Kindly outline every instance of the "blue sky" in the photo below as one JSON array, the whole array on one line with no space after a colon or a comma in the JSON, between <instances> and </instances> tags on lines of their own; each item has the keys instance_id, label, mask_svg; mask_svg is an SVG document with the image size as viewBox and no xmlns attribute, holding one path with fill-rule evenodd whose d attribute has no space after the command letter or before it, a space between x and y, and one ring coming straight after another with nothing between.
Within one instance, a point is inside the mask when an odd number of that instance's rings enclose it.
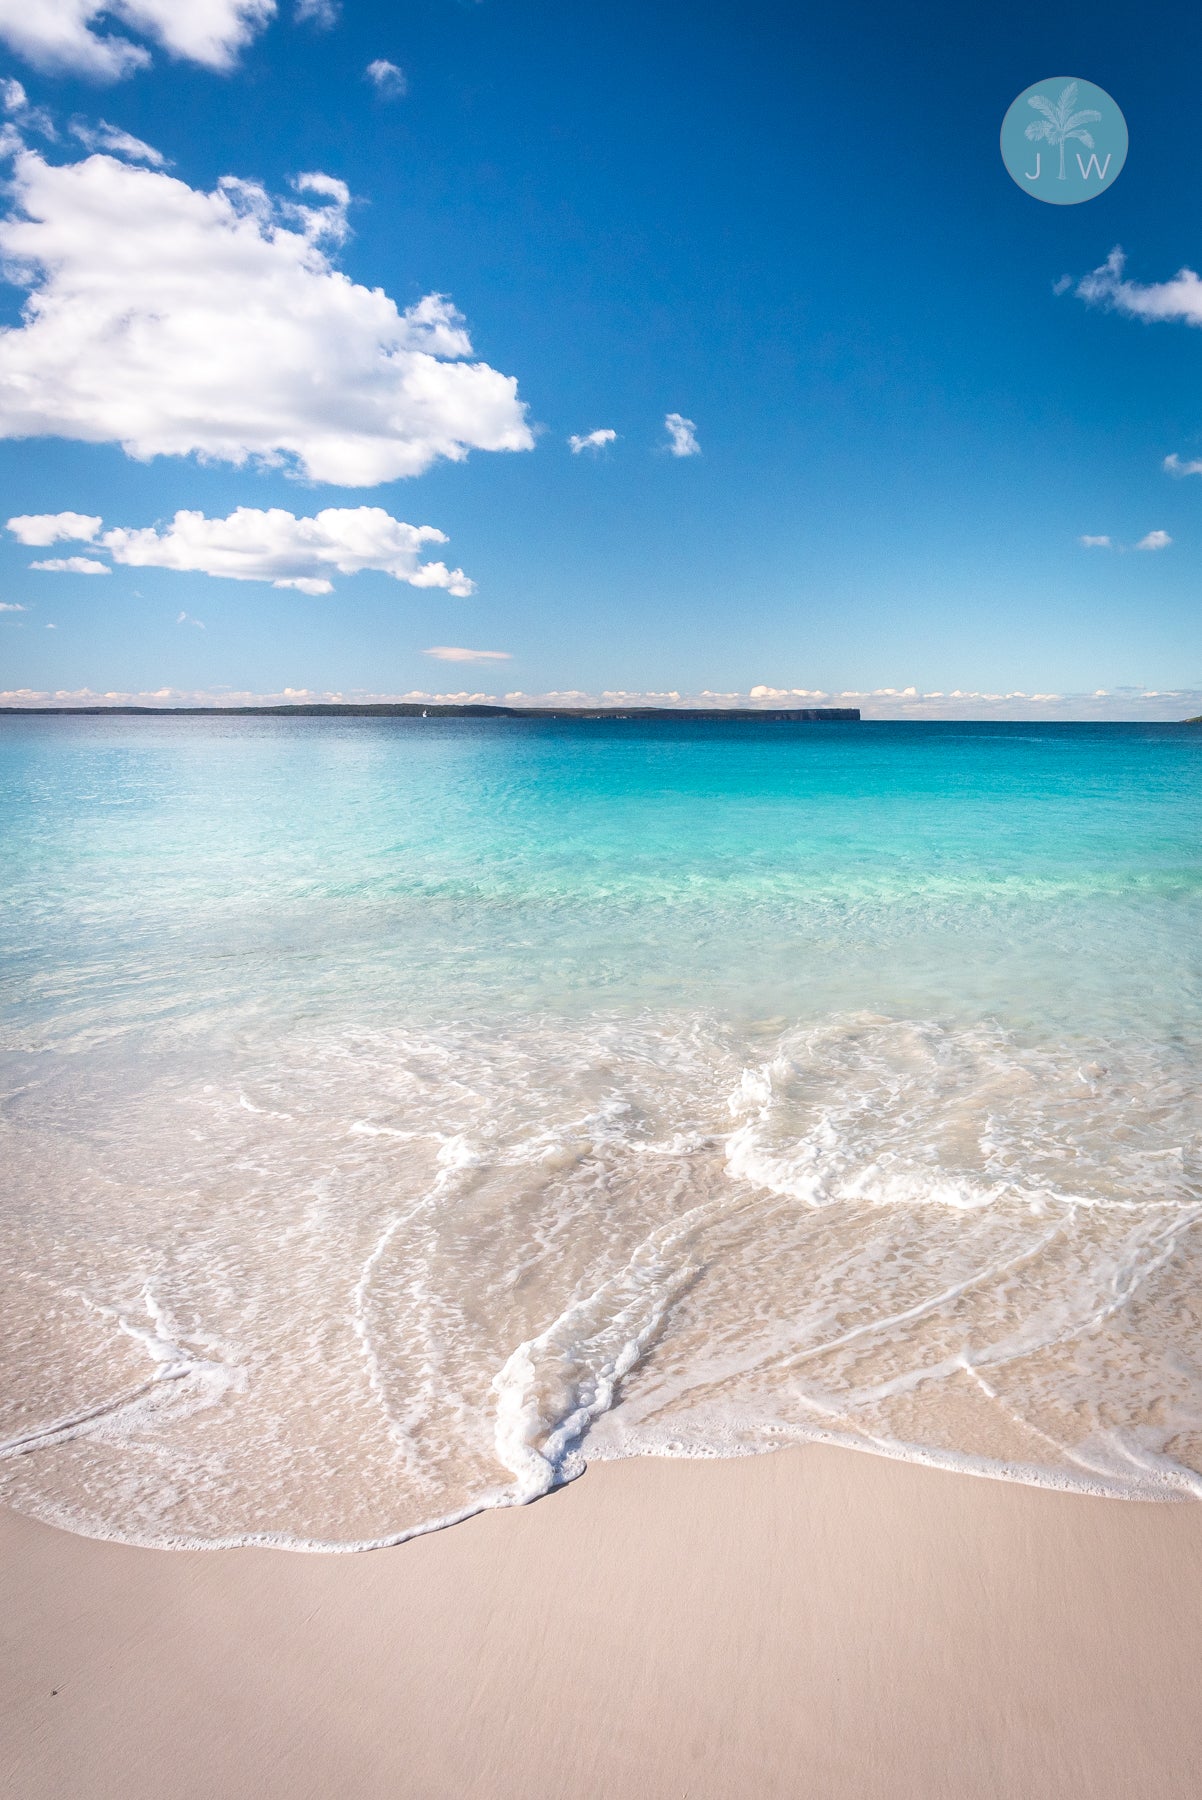
<instances>
[{"instance_id":1,"label":"blue sky","mask_svg":"<svg viewBox=\"0 0 1202 1800\"><path fill-rule=\"evenodd\" d=\"M255 0L196 0L215 36L182 45L161 0L126 0L108 16L85 0L45 0L76 34L66 49L32 41L28 0L0 0L0 53L19 171L5 253L46 258L0 294L0 454L7 519L76 514L103 522L74 542L30 525L5 532L0 559L0 690L29 696L485 693L855 693L868 711L1177 717L1202 705L1202 628L1197 579L1202 475L1169 473L1202 458L1201 300L1176 272L1199 264L1199 19L1182 6L931 8L733 6L564 8L502 0L325 7ZM996 140L1006 106L1029 83L1065 72L1100 83L1125 110L1132 150L1120 180L1089 205L1051 208L1022 195L1003 170ZM244 233L278 234L270 270L285 328L257 342L233 231L198 200L229 176L278 199L226 189ZM459 310L407 325L405 393L378 375L370 289L404 313L435 293ZM238 507L308 518L366 507L446 535L416 547L397 527L346 522L218 528ZM328 312L291 332L315 294L334 307L333 267L359 287L345 360ZM672 455L666 417L694 422L698 454ZM158 150L106 155L100 120ZM430 658L436 647L507 654L489 662ZM21 316L31 288L44 307L36 341ZM574 454L568 440L600 429L616 438ZM1078 291L1119 245L1126 265ZM82 558L106 575L29 567ZM384 60L404 74L377 84L364 71ZM79 63L139 61L118 78ZM183 538L170 524L181 509L203 517ZM398 451L379 428L401 408ZM332 181L303 193L295 178L317 171Z\"/></svg>"}]
</instances>

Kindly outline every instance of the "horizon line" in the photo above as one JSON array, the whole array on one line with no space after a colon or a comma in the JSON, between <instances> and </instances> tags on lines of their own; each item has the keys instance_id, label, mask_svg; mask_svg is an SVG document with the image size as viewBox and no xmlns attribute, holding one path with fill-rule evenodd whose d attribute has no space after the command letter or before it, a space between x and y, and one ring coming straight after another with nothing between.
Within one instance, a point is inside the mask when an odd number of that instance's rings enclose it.
<instances>
[{"instance_id":1,"label":"horizon line","mask_svg":"<svg viewBox=\"0 0 1202 1800\"><path fill-rule=\"evenodd\" d=\"M1202 715L1167 718L1043 718L996 715L986 718L952 715L936 717L864 717L859 707L791 708L758 706L720 707L659 706L577 707L542 705L515 707L493 702L399 701L395 702L289 702L269 704L145 705L118 702L68 705L0 705L0 717L257 717L320 718L333 717L533 720L542 719L597 721L679 720L688 722L758 720L766 723L965 724L1145 725L1152 724L1202 725Z\"/></svg>"}]
</instances>

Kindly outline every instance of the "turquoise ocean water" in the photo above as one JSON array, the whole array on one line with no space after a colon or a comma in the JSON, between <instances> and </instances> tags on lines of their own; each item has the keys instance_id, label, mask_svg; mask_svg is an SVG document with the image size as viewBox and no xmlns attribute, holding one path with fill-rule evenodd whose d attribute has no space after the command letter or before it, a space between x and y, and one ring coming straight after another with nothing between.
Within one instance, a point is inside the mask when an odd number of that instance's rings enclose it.
<instances>
[{"instance_id":1,"label":"turquoise ocean water","mask_svg":"<svg viewBox=\"0 0 1202 1800\"><path fill-rule=\"evenodd\" d=\"M1202 731L1173 726L209 719L0 719L0 859L6 998L0 1054L1 1499L86 1532L157 1543L372 1544L544 1491L597 1457L743 1454L818 1437L955 1466L1120 1494L1202 1494Z\"/></svg>"}]
</instances>

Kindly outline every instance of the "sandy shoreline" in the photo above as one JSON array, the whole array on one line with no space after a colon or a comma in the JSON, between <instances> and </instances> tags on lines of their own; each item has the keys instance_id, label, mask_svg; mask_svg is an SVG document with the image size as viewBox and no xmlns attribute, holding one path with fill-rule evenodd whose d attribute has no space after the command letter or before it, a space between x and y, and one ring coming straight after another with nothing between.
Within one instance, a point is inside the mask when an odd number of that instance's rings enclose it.
<instances>
[{"instance_id":1,"label":"sandy shoreline","mask_svg":"<svg viewBox=\"0 0 1202 1800\"><path fill-rule=\"evenodd\" d=\"M1202 1788L1197 1672L1202 1651L1202 1507L1102 1500L959 1476L821 1446L745 1460L699 1464L645 1460L594 1466L578 1484L530 1508L486 1515L396 1550L341 1557L263 1551L157 1552L83 1540L0 1509L2 1792L26 1800L69 1794L84 1800L227 1800L423 1796L818 1796L892 1797L1195 1796Z\"/></svg>"}]
</instances>

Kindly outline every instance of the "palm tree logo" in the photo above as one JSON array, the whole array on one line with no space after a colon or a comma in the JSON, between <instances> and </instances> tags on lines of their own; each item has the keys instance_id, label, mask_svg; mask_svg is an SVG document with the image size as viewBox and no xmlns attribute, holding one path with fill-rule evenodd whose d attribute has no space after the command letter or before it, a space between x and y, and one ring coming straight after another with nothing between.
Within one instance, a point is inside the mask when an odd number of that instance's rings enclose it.
<instances>
[{"instance_id":1,"label":"palm tree logo","mask_svg":"<svg viewBox=\"0 0 1202 1800\"><path fill-rule=\"evenodd\" d=\"M1083 127L1100 122L1103 114L1093 109L1074 111L1078 95L1078 82L1072 81L1063 88L1055 105L1043 95L1034 95L1028 98L1028 105L1043 115L1026 126L1025 137L1032 142L1045 141L1051 146L1059 146L1059 180L1066 180L1065 145L1068 140L1080 141L1091 152L1094 148L1094 137Z\"/></svg>"}]
</instances>

